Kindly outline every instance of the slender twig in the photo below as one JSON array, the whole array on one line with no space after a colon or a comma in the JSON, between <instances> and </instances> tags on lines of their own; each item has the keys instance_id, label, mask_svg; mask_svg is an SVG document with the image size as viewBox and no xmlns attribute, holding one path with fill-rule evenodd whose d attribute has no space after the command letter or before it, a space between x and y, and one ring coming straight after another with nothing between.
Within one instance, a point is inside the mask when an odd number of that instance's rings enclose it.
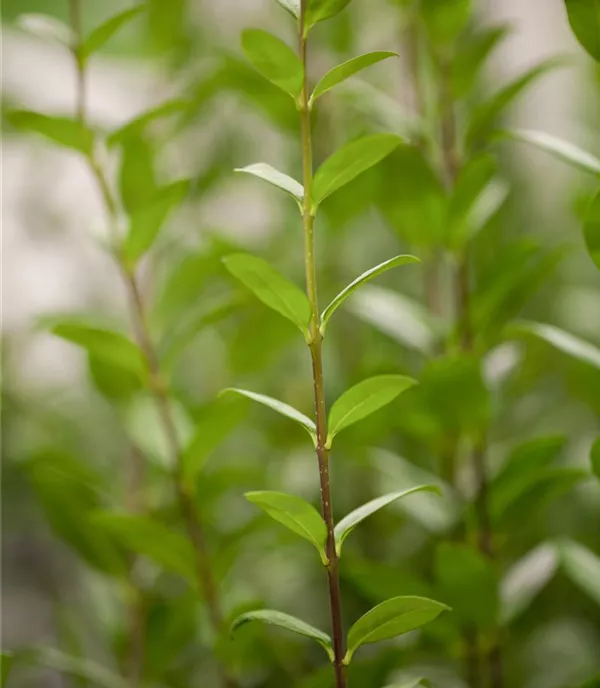
<instances>
[{"instance_id":1,"label":"slender twig","mask_svg":"<svg viewBox=\"0 0 600 688\"><path fill-rule=\"evenodd\" d=\"M322 356L322 339L318 303L315 254L314 249L314 215L311 208L311 194L313 173L311 131L307 69L307 42L304 31L307 0L301 0L301 6L299 28L299 51L304 70L304 80L299 102L299 110L301 126L304 195L303 208L303 222L305 241L306 288L312 311L309 346L312 363L317 433L317 444L316 451L319 469L322 513L327 529L326 551L328 560L327 571L333 641L336 688L346 688L345 669L343 662L344 652L338 557L335 546L333 509L331 495L329 461L329 450L327 446L327 416L325 398Z\"/></svg>"},{"instance_id":2,"label":"slender twig","mask_svg":"<svg viewBox=\"0 0 600 688\"><path fill-rule=\"evenodd\" d=\"M173 471L175 493L194 553L198 591L204 596L213 630L217 634L223 630L223 618L216 585L210 565L203 527L198 514L193 493L185 480L182 461L182 453L169 399L168 388L163 377L155 344L151 335L144 303L136 270L127 263L121 251L119 237L118 205L102 168L92 151L88 157L90 170L99 188L107 214L116 262L128 292L131 315L137 342L144 358L149 375L149 385L167 440ZM82 124L86 125L85 88L85 72L80 50L82 34L81 29L80 0L70 0L72 26L75 36L73 51L77 67L78 81L78 115ZM223 685L233 688L236 683L221 666Z\"/></svg>"}]
</instances>

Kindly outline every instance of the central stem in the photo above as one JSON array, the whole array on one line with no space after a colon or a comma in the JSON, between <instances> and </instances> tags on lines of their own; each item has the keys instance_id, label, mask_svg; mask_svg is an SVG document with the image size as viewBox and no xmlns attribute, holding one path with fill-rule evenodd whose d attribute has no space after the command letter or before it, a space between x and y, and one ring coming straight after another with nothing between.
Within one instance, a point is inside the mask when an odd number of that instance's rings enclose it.
<instances>
[{"instance_id":1,"label":"central stem","mask_svg":"<svg viewBox=\"0 0 600 688\"><path fill-rule=\"evenodd\" d=\"M311 306L311 313L309 347L311 353L317 434L317 442L316 451L319 469L322 515L327 527L326 551L328 560L327 571L333 642L336 688L346 688L345 669L343 662L344 654L344 645L339 578L339 564L335 545L333 509L331 495L329 464L329 450L327 446L327 414L325 400L322 352L322 339L318 301L314 244L314 215L311 205L311 196L313 173L311 131L308 82L307 77L307 41L304 28L305 24L306 0L302 0L299 27L299 52L304 74L302 89L298 103L301 128L304 195L302 212L305 243L305 263L307 295Z\"/></svg>"}]
</instances>

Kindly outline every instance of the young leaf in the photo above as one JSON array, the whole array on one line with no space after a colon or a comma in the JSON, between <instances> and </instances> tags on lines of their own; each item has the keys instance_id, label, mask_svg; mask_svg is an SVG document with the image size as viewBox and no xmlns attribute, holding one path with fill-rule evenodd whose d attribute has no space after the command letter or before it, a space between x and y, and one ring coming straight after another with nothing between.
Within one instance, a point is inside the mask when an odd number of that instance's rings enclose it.
<instances>
[{"instance_id":1,"label":"young leaf","mask_svg":"<svg viewBox=\"0 0 600 688\"><path fill-rule=\"evenodd\" d=\"M115 331L89 325L73 318L52 319L49 322L51 332L56 336L82 347L95 357L122 369L132 373L140 379L144 376L146 368L143 356L137 346L125 336Z\"/></svg>"},{"instance_id":2,"label":"young leaf","mask_svg":"<svg viewBox=\"0 0 600 688\"><path fill-rule=\"evenodd\" d=\"M441 495L442 493L438 485L422 485L412 488L391 493L372 500L364 504L344 517L335 527L334 532L338 557L340 556L343 543L349 534L353 531L356 526L368 517L386 506L404 497L417 492L431 492Z\"/></svg>"},{"instance_id":3,"label":"young leaf","mask_svg":"<svg viewBox=\"0 0 600 688\"><path fill-rule=\"evenodd\" d=\"M151 559L166 569L180 575L193 584L196 579L195 573L194 556L190 543L184 536L171 530L160 521L154 520L149 517L100 511L94 515L93 522L95 526L117 538L123 546Z\"/></svg>"},{"instance_id":4,"label":"young leaf","mask_svg":"<svg viewBox=\"0 0 600 688\"><path fill-rule=\"evenodd\" d=\"M189 188L190 180L184 179L172 183L157 190L151 202L139 208L131 215L128 233L125 239L123 248L126 257L132 264L138 261L152 246L156 240L163 225L171 211L184 200Z\"/></svg>"},{"instance_id":5,"label":"young leaf","mask_svg":"<svg viewBox=\"0 0 600 688\"><path fill-rule=\"evenodd\" d=\"M466 137L467 145L472 146L481 142L489 132L498 116L530 85L539 78L552 70L565 65L564 59L555 58L546 61L529 70L502 88L488 100L475 109L468 126Z\"/></svg>"},{"instance_id":6,"label":"young leaf","mask_svg":"<svg viewBox=\"0 0 600 688\"><path fill-rule=\"evenodd\" d=\"M124 11L112 17L91 32L90 34L83 42L80 49L80 55L83 60L87 59L95 52L101 49L116 32L125 24L145 10L145 5L142 4Z\"/></svg>"},{"instance_id":7,"label":"young leaf","mask_svg":"<svg viewBox=\"0 0 600 688\"><path fill-rule=\"evenodd\" d=\"M285 403L271 397L242 389L234 388L224 389L222 393L231 392L244 396L272 409L281 414L295 421L305 428L316 444L316 425L312 420L294 408Z\"/></svg>"},{"instance_id":8,"label":"young leaf","mask_svg":"<svg viewBox=\"0 0 600 688\"><path fill-rule=\"evenodd\" d=\"M173 99L159 105L144 112L143 113L112 132L107 138L107 144L110 148L115 145L124 143L128 138L132 137L142 136L145 132L147 126L151 123L158 119L183 112L189 109L193 105L192 101L180 99Z\"/></svg>"},{"instance_id":9,"label":"young leaf","mask_svg":"<svg viewBox=\"0 0 600 688\"><path fill-rule=\"evenodd\" d=\"M381 375L364 380L342 394L333 405L329 414L327 444L329 448L335 436L342 430L371 414L393 401L398 395L410 387L416 384L416 381L408 377L400 375Z\"/></svg>"},{"instance_id":10,"label":"young leaf","mask_svg":"<svg viewBox=\"0 0 600 688\"><path fill-rule=\"evenodd\" d=\"M284 277L264 260L252 255L239 253L222 258L227 270L232 274L253 292L264 303L281 314L296 325L307 338L308 336L308 325L311 315L311 307L305 294L294 284Z\"/></svg>"},{"instance_id":11,"label":"young leaf","mask_svg":"<svg viewBox=\"0 0 600 688\"><path fill-rule=\"evenodd\" d=\"M600 5L598 0L565 0L565 4L570 25L577 39L584 49L598 62L600 62Z\"/></svg>"},{"instance_id":12,"label":"young leaf","mask_svg":"<svg viewBox=\"0 0 600 688\"><path fill-rule=\"evenodd\" d=\"M120 676L96 661L67 654L57 649L48 647L40 647L33 650L32 654L27 653L23 658L23 662L30 663L35 666L44 667L74 678L73 682L77 685L86 686L92 685L98 688L127 688L130 684Z\"/></svg>"},{"instance_id":13,"label":"young leaf","mask_svg":"<svg viewBox=\"0 0 600 688\"><path fill-rule=\"evenodd\" d=\"M600 438L597 438L593 444L590 451L590 461L593 474L600 480Z\"/></svg>"},{"instance_id":14,"label":"young leaf","mask_svg":"<svg viewBox=\"0 0 600 688\"><path fill-rule=\"evenodd\" d=\"M9 676L17 658L17 656L13 652L9 651L2 651L0 654L0 688L6 688Z\"/></svg>"},{"instance_id":15,"label":"young leaf","mask_svg":"<svg viewBox=\"0 0 600 688\"><path fill-rule=\"evenodd\" d=\"M559 563L558 559L557 548L554 544L544 543L529 552L512 566L507 572L501 583L500 591L501 603L501 621L503 625L509 624L521 614L555 574Z\"/></svg>"},{"instance_id":16,"label":"young leaf","mask_svg":"<svg viewBox=\"0 0 600 688\"><path fill-rule=\"evenodd\" d=\"M326 651L330 661L334 661L333 649L331 640L328 635L316 628L297 618L279 611L264 609L244 613L237 617L231 625L230 632L232 633L243 624L247 622L256 620L266 624L275 625L312 639L321 645Z\"/></svg>"},{"instance_id":17,"label":"young leaf","mask_svg":"<svg viewBox=\"0 0 600 688\"><path fill-rule=\"evenodd\" d=\"M462 621L468 624L474 624L482 631L490 630L496 626L499 607L498 585L494 571L488 559L475 549L469 546L456 543L442 543L437 547L435 567L438 586L438 593L447 603L451 605Z\"/></svg>"},{"instance_id":18,"label":"young leaf","mask_svg":"<svg viewBox=\"0 0 600 688\"><path fill-rule=\"evenodd\" d=\"M562 542L558 546L561 566L570 579L582 590L592 598L596 603L600 605L600 557L583 545L574 541L567 540Z\"/></svg>"},{"instance_id":19,"label":"young leaf","mask_svg":"<svg viewBox=\"0 0 600 688\"><path fill-rule=\"evenodd\" d=\"M303 82L303 69L301 61L293 50L284 42L268 32L258 29L247 29L242 34L242 47L248 59L258 72L271 82L290 95L295 99L301 91Z\"/></svg>"},{"instance_id":20,"label":"young leaf","mask_svg":"<svg viewBox=\"0 0 600 688\"><path fill-rule=\"evenodd\" d=\"M470 40L462 41L456 45L456 54L451 65L451 78L453 94L456 99L461 99L470 93L487 58L507 35L509 31L506 26L498 26L476 33Z\"/></svg>"},{"instance_id":21,"label":"young leaf","mask_svg":"<svg viewBox=\"0 0 600 688\"><path fill-rule=\"evenodd\" d=\"M386 271L398 266L410 263L416 263L420 262L417 257L409 255L399 255L380 264L364 272L339 293L325 309L321 316L321 333L324 334L328 322L333 314L346 298L362 285L370 280Z\"/></svg>"},{"instance_id":22,"label":"young leaf","mask_svg":"<svg viewBox=\"0 0 600 688\"><path fill-rule=\"evenodd\" d=\"M18 16L16 23L18 27L34 36L47 40L55 41L64 46L69 47L74 43L74 37L71 28L66 24L52 16L44 14L32 13L25 13Z\"/></svg>"},{"instance_id":23,"label":"young leaf","mask_svg":"<svg viewBox=\"0 0 600 688\"><path fill-rule=\"evenodd\" d=\"M94 141L94 133L80 122L71 118L46 115L30 111L20 110L9 112L6 117L9 123L20 130L40 134L62 146L79 151L85 155L91 155Z\"/></svg>"},{"instance_id":24,"label":"young leaf","mask_svg":"<svg viewBox=\"0 0 600 688\"><path fill-rule=\"evenodd\" d=\"M573 144L543 132L531 130L508 130L499 132L499 136L506 136L510 138L530 144L583 171L596 176L600 176L600 159L585 151Z\"/></svg>"},{"instance_id":25,"label":"young leaf","mask_svg":"<svg viewBox=\"0 0 600 688\"><path fill-rule=\"evenodd\" d=\"M403 596L389 599L373 608L364 615L350 628L347 639L347 652L343 661L344 665L349 665L357 648L364 644L377 642L395 637L421 627L433 620L441 613L450 608L444 604L430 599L413 596Z\"/></svg>"},{"instance_id":26,"label":"young leaf","mask_svg":"<svg viewBox=\"0 0 600 688\"><path fill-rule=\"evenodd\" d=\"M545 341L560 351L580 361L596 368L600 370L600 349L590 343L580 339L569 333L559 328L549 325L540 323L525 321L520 321L509 328L509 333L522 334L531 334Z\"/></svg>"},{"instance_id":27,"label":"young leaf","mask_svg":"<svg viewBox=\"0 0 600 688\"><path fill-rule=\"evenodd\" d=\"M325 549L327 530L324 520L314 507L299 497L281 492L267 491L255 491L244 494L247 500L257 505L271 517L310 542L316 547L323 563L327 565L328 561Z\"/></svg>"},{"instance_id":28,"label":"young leaf","mask_svg":"<svg viewBox=\"0 0 600 688\"><path fill-rule=\"evenodd\" d=\"M272 166L266 163L257 163L241 168L236 168L235 172L241 172L255 176L285 191L301 203L304 195L304 190L302 185L294 179L272 167Z\"/></svg>"},{"instance_id":29,"label":"young leaf","mask_svg":"<svg viewBox=\"0 0 600 688\"><path fill-rule=\"evenodd\" d=\"M350 0L306 0L307 4L305 22L304 35L306 36L312 27L317 23L333 17L339 13L349 4Z\"/></svg>"},{"instance_id":30,"label":"young leaf","mask_svg":"<svg viewBox=\"0 0 600 688\"><path fill-rule=\"evenodd\" d=\"M276 0L279 4L296 18L299 18L300 14L300 0Z\"/></svg>"},{"instance_id":31,"label":"young leaf","mask_svg":"<svg viewBox=\"0 0 600 688\"><path fill-rule=\"evenodd\" d=\"M313 215L324 199L382 160L402 143L402 139L394 135L386 134L374 134L352 141L336 151L319 167L314 178L311 201Z\"/></svg>"},{"instance_id":32,"label":"young leaf","mask_svg":"<svg viewBox=\"0 0 600 688\"><path fill-rule=\"evenodd\" d=\"M309 104L310 108L314 102L322 95L340 83L348 79L357 73L370 66L390 57L398 57L397 53L391 52L378 51L365 54L351 59L333 68L323 76L317 84L310 98Z\"/></svg>"},{"instance_id":33,"label":"young leaf","mask_svg":"<svg viewBox=\"0 0 600 688\"><path fill-rule=\"evenodd\" d=\"M156 193L157 185L154 170L153 152L147 140L142 135L129 137L123 144L122 148L121 165L119 171L119 191L122 203L127 213L131 215L141 208L152 203Z\"/></svg>"},{"instance_id":34,"label":"young leaf","mask_svg":"<svg viewBox=\"0 0 600 688\"><path fill-rule=\"evenodd\" d=\"M600 270L600 191L593 200L586 217L583 229L587 249L593 262Z\"/></svg>"},{"instance_id":35,"label":"young leaf","mask_svg":"<svg viewBox=\"0 0 600 688\"><path fill-rule=\"evenodd\" d=\"M434 44L442 45L451 43L457 39L469 20L471 12L471 0L423 0L421 8L424 23L430 38Z\"/></svg>"}]
</instances>

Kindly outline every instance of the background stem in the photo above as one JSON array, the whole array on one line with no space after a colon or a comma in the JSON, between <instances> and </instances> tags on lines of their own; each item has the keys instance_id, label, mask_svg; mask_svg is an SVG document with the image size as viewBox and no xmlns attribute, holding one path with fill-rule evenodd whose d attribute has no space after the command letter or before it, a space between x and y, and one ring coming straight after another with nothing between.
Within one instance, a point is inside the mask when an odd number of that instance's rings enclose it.
<instances>
[{"instance_id":1,"label":"background stem","mask_svg":"<svg viewBox=\"0 0 600 688\"><path fill-rule=\"evenodd\" d=\"M306 1L302 0L299 27L299 52L304 71L304 81L298 105L299 109L301 128L304 196L303 205L303 222L305 241L305 262L307 295L311 305L310 339L309 348L311 353L317 434L317 446L316 451L319 469L322 515L327 527L327 536L326 549L328 560L327 571L334 655L334 667L336 688L346 688L345 670L343 659L345 655L339 579L339 564L335 546L334 521L330 482L329 459L329 451L326 447L327 439L327 416L325 400L322 354L322 340L318 302L315 255L314 250L314 218L310 203L313 175L310 112L308 104L309 96L307 73L307 41L304 35Z\"/></svg>"}]
</instances>

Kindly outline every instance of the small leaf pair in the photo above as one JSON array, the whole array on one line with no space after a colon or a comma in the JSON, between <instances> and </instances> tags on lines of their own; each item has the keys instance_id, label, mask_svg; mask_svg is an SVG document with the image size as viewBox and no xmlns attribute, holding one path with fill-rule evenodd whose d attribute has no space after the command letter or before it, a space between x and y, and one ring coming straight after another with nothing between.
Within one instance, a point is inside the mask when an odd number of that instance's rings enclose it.
<instances>
[{"instance_id":1,"label":"small leaf pair","mask_svg":"<svg viewBox=\"0 0 600 688\"><path fill-rule=\"evenodd\" d=\"M333 17L342 11L350 2L350 0L307 0L304 21L304 31L305 37L315 24ZM279 4L298 20L300 20L301 14L301 4L300 0L276 0Z\"/></svg>"},{"instance_id":2,"label":"small leaf pair","mask_svg":"<svg viewBox=\"0 0 600 688\"><path fill-rule=\"evenodd\" d=\"M274 491L257 491L246 493L246 499L255 504L271 517L313 544L319 553L323 565L328 566L329 562L326 550L327 530L324 520L314 507L304 500L296 496ZM372 500L347 515L336 526L334 532L336 555L340 557L343 543L348 536L360 523L373 514L396 501L416 492L434 492L441 495L440 489L434 485L421 485L412 488L391 493Z\"/></svg>"},{"instance_id":3,"label":"small leaf pair","mask_svg":"<svg viewBox=\"0 0 600 688\"><path fill-rule=\"evenodd\" d=\"M347 638L347 652L343 659L344 666L349 665L355 653L360 646L390 639L422 627L436 618L444 611L449 610L446 605L426 598L414 596L403 596L389 599L368 611L350 628ZM281 627L314 640L324 648L331 662L335 661L331 639L327 634L297 618L274 610L258 610L245 613L236 618L231 626L231 633L249 621L256 620Z\"/></svg>"},{"instance_id":4,"label":"small leaf pair","mask_svg":"<svg viewBox=\"0 0 600 688\"><path fill-rule=\"evenodd\" d=\"M404 391L417 383L411 378L400 375L381 375L364 380L348 390L333 404L329 416L326 449L330 449L335 436L344 429L373 413L388 404ZM233 392L249 398L276 411L281 414L297 422L308 432L316 447L317 441L317 430L314 422L295 408L271 397L246 390L235 388L229 388L223 392Z\"/></svg>"}]
</instances>

